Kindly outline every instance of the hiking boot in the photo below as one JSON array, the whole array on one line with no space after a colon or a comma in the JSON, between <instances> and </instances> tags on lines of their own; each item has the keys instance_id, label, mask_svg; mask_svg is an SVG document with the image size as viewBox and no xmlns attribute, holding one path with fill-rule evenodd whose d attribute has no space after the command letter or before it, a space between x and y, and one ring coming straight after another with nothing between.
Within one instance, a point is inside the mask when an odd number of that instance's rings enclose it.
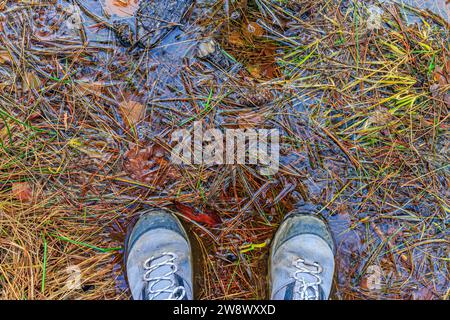
<instances>
[{"instance_id":1,"label":"hiking boot","mask_svg":"<svg viewBox=\"0 0 450 320\"><path fill-rule=\"evenodd\" d=\"M299 211L295 211L287 216L278 229L272 243L269 265L271 300L323 300L328 299L331 289L335 266L334 257L335 248L331 234L323 220L316 216Z\"/></svg>"},{"instance_id":2,"label":"hiking boot","mask_svg":"<svg viewBox=\"0 0 450 320\"><path fill-rule=\"evenodd\" d=\"M133 299L138 300L193 300L192 283L192 263L190 243L184 229L176 217L169 212L158 209L154 209L142 213L140 218L126 241L125 261L128 281Z\"/></svg>"}]
</instances>

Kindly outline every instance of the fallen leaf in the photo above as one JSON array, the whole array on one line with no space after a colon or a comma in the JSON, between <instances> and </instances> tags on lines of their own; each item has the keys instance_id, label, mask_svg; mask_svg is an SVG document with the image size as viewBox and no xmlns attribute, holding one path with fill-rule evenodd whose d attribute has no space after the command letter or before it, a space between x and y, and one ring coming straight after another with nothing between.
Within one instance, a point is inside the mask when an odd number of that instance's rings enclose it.
<instances>
[{"instance_id":1,"label":"fallen leaf","mask_svg":"<svg viewBox=\"0 0 450 320\"><path fill-rule=\"evenodd\" d=\"M12 193L15 198L21 201L26 202L31 202L32 198L32 193L33 195L32 189L28 182L16 182L12 184Z\"/></svg>"},{"instance_id":2,"label":"fallen leaf","mask_svg":"<svg viewBox=\"0 0 450 320\"><path fill-rule=\"evenodd\" d=\"M197 51L197 53L198 57L202 58L207 56L210 54L215 52L216 48L216 44L213 40L209 40L199 44Z\"/></svg>"},{"instance_id":3,"label":"fallen leaf","mask_svg":"<svg viewBox=\"0 0 450 320\"><path fill-rule=\"evenodd\" d=\"M382 280L383 270L377 265L370 265L367 269L366 273L362 278L360 284L361 289L365 290L366 291L378 291L382 289Z\"/></svg>"},{"instance_id":4,"label":"fallen leaf","mask_svg":"<svg viewBox=\"0 0 450 320\"><path fill-rule=\"evenodd\" d=\"M257 65L249 65L248 68L247 68L252 77L257 78L262 78L262 73L261 66Z\"/></svg>"},{"instance_id":5,"label":"fallen leaf","mask_svg":"<svg viewBox=\"0 0 450 320\"><path fill-rule=\"evenodd\" d=\"M42 83L38 76L33 72L26 72L24 76L24 90L27 91L33 89L37 90L41 88L42 84Z\"/></svg>"},{"instance_id":6,"label":"fallen leaf","mask_svg":"<svg viewBox=\"0 0 450 320\"><path fill-rule=\"evenodd\" d=\"M373 5L368 8L369 14L369 15L366 21L368 30L377 30L382 29L383 17L382 18L383 13L383 9L374 5Z\"/></svg>"},{"instance_id":7,"label":"fallen leaf","mask_svg":"<svg viewBox=\"0 0 450 320\"><path fill-rule=\"evenodd\" d=\"M265 32L263 28L255 22L251 22L243 26L243 31L246 36L253 37L259 37L263 36Z\"/></svg>"},{"instance_id":8,"label":"fallen leaf","mask_svg":"<svg viewBox=\"0 0 450 320\"><path fill-rule=\"evenodd\" d=\"M380 126L388 124L391 119L392 119L392 115L386 110L382 109L377 109L370 115L365 125L367 127L371 125Z\"/></svg>"},{"instance_id":9,"label":"fallen leaf","mask_svg":"<svg viewBox=\"0 0 450 320\"><path fill-rule=\"evenodd\" d=\"M95 159L99 159L105 162L109 161L110 157L111 159L111 154L104 152L100 149L95 148L85 144L83 142L76 138L71 138L73 139L69 140L68 145L77 150L85 154L91 158Z\"/></svg>"},{"instance_id":10,"label":"fallen leaf","mask_svg":"<svg viewBox=\"0 0 450 320\"><path fill-rule=\"evenodd\" d=\"M264 114L250 113L241 113L243 114L239 114L238 120L239 128L253 128L258 126L262 124L265 119Z\"/></svg>"},{"instance_id":11,"label":"fallen leaf","mask_svg":"<svg viewBox=\"0 0 450 320\"><path fill-rule=\"evenodd\" d=\"M445 69L448 75L449 74L450 76L450 57L449 57L445 64Z\"/></svg>"},{"instance_id":12,"label":"fallen leaf","mask_svg":"<svg viewBox=\"0 0 450 320\"><path fill-rule=\"evenodd\" d=\"M450 107L450 94L446 94L445 96L444 94L444 102L448 105L446 106Z\"/></svg>"},{"instance_id":13,"label":"fallen leaf","mask_svg":"<svg viewBox=\"0 0 450 320\"><path fill-rule=\"evenodd\" d=\"M450 79L447 79L445 72L441 67L436 67L435 71L433 75L434 79L439 85L444 86L448 84L448 82Z\"/></svg>"},{"instance_id":14,"label":"fallen leaf","mask_svg":"<svg viewBox=\"0 0 450 320\"><path fill-rule=\"evenodd\" d=\"M219 216L214 212L210 210L204 210L204 212L200 212L197 210L191 207L178 202L174 201L174 203L178 211L185 216L193 221L206 224L210 226L214 226L221 223L221 220Z\"/></svg>"},{"instance_id":15,"label":"fallen leaf","mask_svg":"<svg viewBox=\"0 0 450 320\"><path fill-rule=\"evenodd\" d=\"M161 146L153 144L146 147L133 146L125 154L124 169L129 174L132 179L146 183L150 183L157 188L161 188L167 184L169 184L180 178L179 171L166 159L167 153L165 149Z\"/></svg>"},{"instance_id":16,"label":"fallen leaf","mask_svg":"<svg viewBox=\"0 0 450 320\"><path fill-rule=\"evenodd\" d=\"M413 299L416 300L431 300L434 298L434 294L433 293L430 289L426 287L421 287L423 288L416 289L413 293Z\"/></svg>"},{"instance_id":17,"label":"fallen leaf","mask_svg":"<svg viewBox=\"0 0 450 320\"><path fill-rule=\"evenodd\" d=\"M103 87L104 89L104 83L100 81L90 81L86 80L88 81L81 81L77 82L78 86L80 90L81 94L91 94L100 95L102 92Z\"/></svg>"},{"instance_id":18,"label":"fallen leaf","mask_svg":"<svg viewBox=\"0 0 450 320\"><path fill-rule=\"evenodd\" d=\"M136 12L139 6L139 1L137 0L106 0L105 3L105 9L109 15L116 15L119 17L132 17Z\"/></svg>"},{"instance_id":19,"label":"fallen leaf","mask_svg":"<svg viewBox=\"0 0 450 320\"><path fill-rule=\"evenodd\" d=\"M0 51L0 64L2 64L6 62L11 62L11 57L7 51Z\"/></svg>"},{"instance_id":20,"label":"fallen leaf","mask_svg":"<svg viewBox=\"0 0 450 320\"><path fill-rule=\"evenodd\" d=\"M142 104L138 102L131 100L127 100L129 101L123 101L119 106L120 112L122 116L128 124L130 126L134 126L144 119L145 115L145 106Z\"/></svg>"},{"instance_id":21,"label":"fallen leaf","mask_svg":"<svg viewBox=\"0 0 450 320\"><path fill-rule=\"evenodd\" d=\"M252 77L258 79L272 79L277 76L276 75L276 69L272 64L268 65L262 65L254 64L256 65L251 65L247 66L247 69Z\"/></svg>"},{"instance_id":22,"label":"fallen leaf","mask_svg":"<svg viewBox=\"0 0 450 320\"><path fill-rule=\"evenodd\" d=\"M229 42L234 45L239 46L244 46L245 44L245 42L241 36L239 32L231 32L229 36Z\"/></svg>"}]
</instances>

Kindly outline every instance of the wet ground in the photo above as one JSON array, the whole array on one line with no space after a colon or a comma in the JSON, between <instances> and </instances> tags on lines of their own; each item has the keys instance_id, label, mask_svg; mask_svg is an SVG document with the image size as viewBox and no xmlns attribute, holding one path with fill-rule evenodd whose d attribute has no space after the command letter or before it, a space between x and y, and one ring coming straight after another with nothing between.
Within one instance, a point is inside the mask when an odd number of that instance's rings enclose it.
<instances>
[{"instance_id":1,"label":"wet ground","mask_svg":"<svg viewBox=\"0 0 450 320\"><path fill-rule=\"evenodd\" d=\"M420 0L400 0L396 2L405 6L410 6L414 8L419 8L424 10L428 10L440 16L449 22L449 18L450 10L448 4L446 4L446 1ZM413 15L409 15L407 18L413 23L421 20ZM387 3L390 1L382 1Z\"/></svg>"},{"instance_id":2,"label":"wet ground","mask_svg":"<svg viewBox=\"0 0 450 320\"><path fill-rule=\"evenodd\" d=\"M359 19L378 19L364 5L338 0L334 7L329 3L294 2L283 8L283 1L196 1L168 1L148 7L137 1L76 0L72 3L61 1L42 6L11 5L3 9L2 42L17 60L0 67L2 83L14 82L14 66L27 62L30 72L24 83L35 93L23 99L26 106L39 105L40 117L51 119L58 136L74 150L81 175L63 181L89 200L85 205L104 204L121 207L120 213L110 220L98 234L113 246L121 245L139 210L151 206L164 207L178 215L190 233L196 259L196 297L204 299L261 299L267 297L267 263L270 240L284 215L297 206L312 204L328 221L338 247L334 299L394 298L399 299L435 299L447 297L449 292L448 193L448 141L443 133L424 139L426 128L413 128L408 127L408 119L423 110L401 113L402 104L388 116L375 107L392 92L411 93L397 88L412 90L402 64L414 64L395 59L399 49L385 55L400 69L398 78L377 78L348 90L348 85L370 75L368 70L378 63L374 34L360 29ZM176 128L191 128L194 121L202 121L205 128L278 128L282 137L280 172L272 177L261 176L255 166L175 166L170 163L170 135ZM402 11L384 1L384 5L373 2L385 17L386 29L395 45L403 44L399 34L429 33L432 39L414 52L434 61L448 54L448 8L443 1L406 1L416 9L429 9L424 16L411 9L404 9L406 23L394 28L389 17L399 18ZM448 129L444 107L424 109L420 124ZM115 254L111 263L118 296L127 297L121 254ZM394 115L401 121L397 131L411 130L411 142L390 128L381 128L380 122L389 122ZM340 27L336 32L323 16L330 16L343 26L348 22L356 29L357 38ZM417 66L418 86L428 84L427 71ZM341 48L356 47L354 51L333 53L332 44ZM440 42L444 45L444 52L428 53ZM212 215L220 217L220 224L207 222ZM438 14L442 19L430 17L430 11ZM187 206L183 212L177 203ZM408 142L416 149L410 152Z\"/></svg>"}]
</instances>

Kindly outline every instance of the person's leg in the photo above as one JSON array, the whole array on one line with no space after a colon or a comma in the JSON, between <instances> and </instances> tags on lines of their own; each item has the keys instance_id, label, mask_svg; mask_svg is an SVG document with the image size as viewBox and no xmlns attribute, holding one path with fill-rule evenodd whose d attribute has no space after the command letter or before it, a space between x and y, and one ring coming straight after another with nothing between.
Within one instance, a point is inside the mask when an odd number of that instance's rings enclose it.
<instances>
[{"instance_id":1,"label":"person's leg","mask_svg":"<svg viewBox=\"0 0 450 320\"><path fill-rule=\"evenodd\" d=\"M277 231L272 243L269 263L270 281L270 298L274 300L318 300L329 299L334 273L334 258L335 246L330 232L324 221L317 216L297 210L289 214L284 220Z\"/></svg>"},{"instance_id":2,"label":"person's leg","mask_svg":"<svg viewBox=\"0 0 450 320\"><path fill-rule=\"evenodd\" d=\"M192 278L192 267L191 246L185 231L176 217L169 212L159 209L154 209L142 213L126 242L126 248L125 259L128 282L133 299L138 300L189 300L193 299Z\"/></svg>"}]
</instances>

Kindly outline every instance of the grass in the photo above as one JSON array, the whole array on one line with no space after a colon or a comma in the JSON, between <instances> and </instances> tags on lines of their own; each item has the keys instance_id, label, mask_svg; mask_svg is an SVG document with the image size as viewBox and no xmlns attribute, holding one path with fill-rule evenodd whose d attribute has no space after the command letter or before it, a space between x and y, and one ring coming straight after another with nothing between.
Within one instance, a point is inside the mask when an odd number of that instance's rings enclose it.
<instances>
[{"instance_id":1,"label":"grass","mask_svg":"<svg viewBox=\"0 0 450 320\"><path fill-rule=\"evenodd\" d=\"M267 297L267 264L270 241L281 220L298 203L313 203L329 222L338 247L335 299L401 298L449 299L448 256L448 129L449 55L447 23L431 12L406 7L421 23L408 25L401 7L383 3L382 29L366 29L368 12L364 4L329 0L292 2L260 0L230 2L230 13L239 12L233 18L225 15L221 0L214 5L209 16L197 19L241 68L231 72L225 68L214 69L201 59L181 68L185 60L155 58L147 48L130 52L119 46L109 28L93 33L95 21L86 19L81 36L79 30L66 30L64 23L68 13L56 5L44 2L13 7L8 1L5 17L0 23L0 293L2 299L124 299L130 297L123 278L123 241L139 210L150 206L168 208L180 217L191 235L196 263L195 287L198 299L255 299ZM278 128L281 132L281 170L273 177L261 177L254 166L175 166L170 163L170 133L179 127L190 129L194 120L201 120L207 128ZM173 206L174 201L220 215L223 224L213 227L188 219ZM144 114L123 114L123 103L131 101L146 108ZM369 284L373 270L381 269L381 288L372 290ZM80 286L69 286L73 270L80 270Z\"/></svg>"}]
</instances>

